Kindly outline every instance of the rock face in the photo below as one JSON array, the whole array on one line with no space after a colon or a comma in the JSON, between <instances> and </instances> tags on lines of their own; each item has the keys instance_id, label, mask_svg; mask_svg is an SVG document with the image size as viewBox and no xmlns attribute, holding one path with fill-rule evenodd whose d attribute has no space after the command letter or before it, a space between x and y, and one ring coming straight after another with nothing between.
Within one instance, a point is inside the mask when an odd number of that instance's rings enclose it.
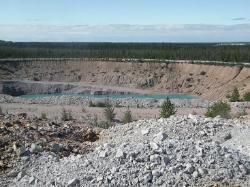
<instances>
[{"instance_id":1,"label":"rock face","mask_svg":"<svg viewBox=\"0 0 250 187\"><path fill-rule=\"evenodd\" d=\"M150 120L143 120L120 126L116 126L102 132L102 136L107 137L105 141L99 143L95 150L82 156L70 156L58 160L53 154L45 153L39 157L31 156L31 161L27 164L21 167L27 171L25 175L31 175L35 178L39 178L35 186L43 186L46 184L55 184L59 186L75 186L79 185L84 186L186 186L227 185L236 186L238 185L249 186L250 158L233 147L224 146L226 142L234 139L234 135L229 139L223 138L235 129L244 128L250 124L242 124L235 120L211 119L190 115L188 116L173 116L168 119ZM18 175L15 180L11 182L10 186L31 186L22 174L23 179ZM148 133L142 133L146 128ZM249 141L244 143L249 144Z\"/></svg>"},{"instance_id":2,"label":"rock face","mask_svg":"<svg viewBox=\"0 0 250 187\"><path fill-rule=\"evenodd\" d=\"M30 83L19 81L6 81L1 84L2 89L0 92L1 93L10 95L15 96L17 96L29 94L43 94L58 93L65 92L74 88L75 86L71 84L47 84L35 82L36 83Z\"/></svg>"},{"instance_id":3,"label":"rock face","mask_svg":"<svg viewBox=\"0 0 250 187\"><path fill-rule=\"evenodd\" d=\"M62 60L32 60L15 60L1 61L0 66L0 80L26 80L39 81L62 82L85 82L93 84L98 84L115 85L128 87L149 89L157 91L178 92L190 92L196 95L200 95L206 99L218 99L226 96L231 89L236 85L243 92L250 89L250 80L249 76L250 72L250 68L233 67L225 66L204 65L194 64L176 63L169 64L165 63L143 62L119 62L95 61L73 60Z\"/></svg>"}]
</instances>

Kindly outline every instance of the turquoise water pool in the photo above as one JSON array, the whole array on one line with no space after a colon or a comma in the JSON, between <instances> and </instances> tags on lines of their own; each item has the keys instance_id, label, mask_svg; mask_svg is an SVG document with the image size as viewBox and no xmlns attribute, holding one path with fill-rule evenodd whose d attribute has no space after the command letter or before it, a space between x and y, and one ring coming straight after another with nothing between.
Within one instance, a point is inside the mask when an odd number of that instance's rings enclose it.
<instances>
[{"instance_id":1,"label":"turquoise water pool","mask_svg":"<svg viewBox=\"0 0 250 187\"><path fill-rule=\"evenodd\" d=\"M166 94L160 93L162 94L157 93L153 94L139 94L135 93L125 94L107 94L101 95L83 94L72 94L58 93L55 93L51 94L41 94L27 95L19 96L20 98L29 99L36 99L53 96L76 96L86 98L108 98L117 99L130 98L132 97L138 99L166 99L167 97L171 99L195 99L196 97L191 95L179 93L170 93Z\"/></svg>"}]
</instances>

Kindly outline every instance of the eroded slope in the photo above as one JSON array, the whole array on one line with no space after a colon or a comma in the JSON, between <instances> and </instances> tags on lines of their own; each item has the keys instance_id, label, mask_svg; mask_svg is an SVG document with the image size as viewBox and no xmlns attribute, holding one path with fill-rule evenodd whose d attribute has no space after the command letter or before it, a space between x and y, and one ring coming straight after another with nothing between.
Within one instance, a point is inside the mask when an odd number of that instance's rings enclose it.
<instances>
[{"instance_id":1,"label":"eroded slope","mask_svg":"<svg viewBox=\"0 0 250 187\"><path fill-rule=\"evenodd\" d=\"M31 60L27 61L23 60L3 61L0 64L0 80L27 80L40 81L63 82L82 82L101 85L109 85L148 89L155 91L178 92L189 92L207 99L219 99L225 97L232 88L236 85L240 90L240 92L244 92L250 89L250 69L245 67L237 67L195 64L177 63L170 63L138 62L120 62L98 61L89 61L77 59L73 60Z\"/></svg>"}]
</instances>

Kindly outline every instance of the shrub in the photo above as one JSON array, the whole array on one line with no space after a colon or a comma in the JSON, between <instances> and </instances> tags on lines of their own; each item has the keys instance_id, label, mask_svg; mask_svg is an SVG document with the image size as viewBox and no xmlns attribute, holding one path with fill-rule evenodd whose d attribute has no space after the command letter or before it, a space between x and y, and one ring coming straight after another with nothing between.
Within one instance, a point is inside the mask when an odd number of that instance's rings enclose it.
<instances>
[{"instance_id":1,"label":"shrub","mask_svg":"<svg viewBox=\"0 0 250 187\"><path fill-rule=\"evenodd\" d=\"M244 101L250 101L250 92L246 92L243 97Z\"/></svg>"},{"instance_id":2,"label":"shrub","mask_svg":"<svg viewBox=\"0 0 250 187\"><path fill-rule=\"evenodd\" d=\"M70 110L66 110L64 107L62 110L61 116L61 120L64 121L69 121L73 120L72 112Z\"/></svg>"},{"instance_id":3,"label":"shrub","mask_svg":"<svg viewBox=\"0 0 250 187\"><path fill-rule=\"evenodd\" d=\"M230 102L236 102L240 101L240 96L239 91L237 87L235 87L232 92L232 94L228 96Z\"/></svg>"},{"instance_id":4,"label":"shrub","mask_svg":"<svg viewBox=\"0 0 250 187\"><path fill-rule=\"evenodd\" d=\"M89 107L95 107L95 104L91 101L89 101Z\"/></svg>"},{"instance_id":5,"label":"shrub","mask_svg":"<svg viewBox=\"0 0 250 187\"><path fill-rule=\"evenodd\" d=\"M88 112L87 111L85 107L82 107L82 112L84 113Z\"/></svg>"},{"instance_id":6,"label":"shrub","mask_svg":"<svg viewBox=\"0 0 250 187\"><path fill-rule=\"evenodd\" d=\"M46 120L47 118L47 114L44 112L43 113L42 111L41 116L40 118L43 120Z\"/></svg>"},{"instance_id":7,"label":"shrub","mask_svg":"<svg viewBox=\"0 0 250 187\"><path fill-rule=\"evenodd\" d=\"M246 108L245 107L241 107L238 112L237 111L236 117L246 116L247 115Z\"/></svg>"},{"instance_id":8,"label":"shrub","mask_svg":"<svg viewBox=\"0 0 250 187\"><path fill-rule=\"evenodd\" d=\"M130 110L128 109L130 108L128 108L124 115L123 120L122 118L123 123L126 123L124 124L132 122L132 115Z\"/></svg>"},{"instance_id":9,"label":"shrub","mask_svg":"<svg viewBox=\"0 0 250 187\"><path fill-rule=\"evenodd\" d=\"M114 121L115 115L116 115L114 111L114 107L109 103L107 101L106 106L106 108L104 110L104 115L106 119L107 123L110 123Z\"/></svg>"},{"instance_id":10,"label":"shrub","mask_svg":"<svg viewBox=\"0 0 250 187\"><path fill-rule=\"evenodd\" d=\"M91 119L90 125L94 126L95 127L107 129L112 126L112 123L109 123L105 121L102 121L98 122L98 118L96 114L95 113L94 118Z\"/></svg>"},{"instance_id":11,"label":"shrub","mask_svg":"<svg viewBox=\"0 0 250 187\"><path fill-rule=\"evenodd\" d=\"M101 121L98 125L99 128L102 128L107 129L112 126L112 123L103 121Z\"/></svg>"},{"instance_id":12,"label":"shrub","mask_svg":"<svg viewBox=\"0 0 250 187\"><path fill-rule=\"evenodd\" d=\"M107 103L105 102L97 102L96 107L103 107L101 108L106 107L107 107Z\"/></svg>"},{"instance_id":13,"label":"shrub","mask_svg":"<svg viewBox=\"0 0 250 187\"><path fill-rule=\"evenodd\" d=\"M197 115L197 112L193 110L191 114L193 115Z\"/></svg>"},{"instance_id":14,"label":"shrub","mask_svg":"<svg viewBox=\"0 0 250 187\"><path fill-rule=\"evenodd\" d=\"M95 114L93 119L92 117L90 124L95 127L99 127L98 120L98 118L96 114Z\"/></svg>"},{"instance_id":15,"label":"shrub","mask_svg":"<svg viewBox=\"0 0 250 187\"><path fill-rule=\"evenodd\" d=\"M173 105L168 97L165 102L164 100L164 102L161 107L160 117L165 118L171 117L170 116L175 114L176 112L174 103Z\"/></svg>"},{"instance_id":16,"label":"shrub","mask_svg":"<svg viewBox=\"0 0 250 187\"><path fill-rule=\"evenodd\" d=\"M203 76L207 74L205 73L207 72L203 71L199 74L202 75L203 75Z\"/></svg>"},{"instance_id":17,"label":"shrub","mask_svg":"<svg viewBox=\"0 0 250 187\"><path fill-rule=\"evenodd\" d=\"M91 100L89 103L89 107L99 107L103 108L107 106L107 103L105 102L101 102L93 103Z\"/></svg>"},{"instance_id":18,"label":"shrub","mask_svg":"<svg viewBox=\"0 0 250 187\"><path fill-rule=\"evenodd\" d=\"M210 107L208 109L206 113L205 114L206 117L213 117L220 116L224 118L230 118L230 114L231 108L229 104L225 102L221 101L218 102L214 104Z\"/></svg>"}]
</instances>

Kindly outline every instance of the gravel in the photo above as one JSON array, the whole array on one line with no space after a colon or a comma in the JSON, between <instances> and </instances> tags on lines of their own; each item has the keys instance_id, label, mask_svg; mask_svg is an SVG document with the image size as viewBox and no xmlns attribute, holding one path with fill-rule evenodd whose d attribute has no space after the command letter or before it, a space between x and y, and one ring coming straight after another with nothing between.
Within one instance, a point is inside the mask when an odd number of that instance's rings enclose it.
<instances>
[{"instance_id":1,"label":"gravel","mask_svg":"<svg viewBox=\"0 0 250 187\"><path fill-rule=\"evenodd\" d=\"M29 160L20 165L18 175L8 175L12 179L8 186L99 186L197 186L226 185L237 186L235 185L249 186L250 159L245 148L242 152L235 143L237 140L233 132L238 132L244 129L244 134L250 134L249 128L250 124L241 122L237 120L228 120L219 118L211 119L192 115L187 116L173 116L167 119L162 119L141 120L125 125L118 125L106 130L101 133L101 139L93 151L83 155L72 155L59 159L56 155L49 152L44 152L38 155L31 155ZM245 139L244 145L250 145L250 140ZM2 176L3 179L8 176Z\"/></svg>"},{"instance_id":2,"label":"gravel","mask_svg":"<svg viewBox=\"0 0 250 187\"><path fill-rule=\"evenodd\" d=\"M0 94L0 103L13 103L34 104L45 104L66 105L88 105L91 100L94 103L102 102L106 102L107 98L94 98L90 97L72 96L68 95L56 96L49 96L38 98L26 99L19 97L15 97L8 95ZM138 99L133 97L129 97L127 98L123 98L115 99L109 98L110 102L114 105L117 106L121 106L128 107L126 106L137 108L135 107L146 108L156 108L160 106L161 106L164 101L164 99ZM207 101L200 99L171 99L171 100L175 105L176 107L183 108L187 107L192 108L206 108L212 104L208 101Z\"/></svg>"}]
</instances>

